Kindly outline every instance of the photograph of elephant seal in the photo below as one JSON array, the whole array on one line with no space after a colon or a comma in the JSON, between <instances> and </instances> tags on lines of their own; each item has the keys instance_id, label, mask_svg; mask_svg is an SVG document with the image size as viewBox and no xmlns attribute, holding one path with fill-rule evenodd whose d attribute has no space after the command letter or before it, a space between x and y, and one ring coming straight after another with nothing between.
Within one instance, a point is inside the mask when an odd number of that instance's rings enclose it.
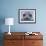
<instances>
[{"instance_id":1,"label":"photograph of elephant seal","mask_svg":"<svg viewBox=\"0 0 46 46\"><path fill-rule=\"evenodd\" d=\"M33 15L28 11L27 11L23 13L22 16L21 21L33 21Z\"/></svg>"}]
</instances>

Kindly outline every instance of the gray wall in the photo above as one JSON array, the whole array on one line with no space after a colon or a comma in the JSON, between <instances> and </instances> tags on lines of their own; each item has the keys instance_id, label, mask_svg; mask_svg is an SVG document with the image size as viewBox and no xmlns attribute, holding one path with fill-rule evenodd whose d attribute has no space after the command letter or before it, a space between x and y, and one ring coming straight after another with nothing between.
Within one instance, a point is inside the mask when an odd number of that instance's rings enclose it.
<instances>
[{"instance_id":1,"label":"gray wall","mask_svg":"<svg viewBox=\"0 0 46 46\"><path fill-rule=\"evenodd\" d=\"M1 0L1 8L0 6L1 10L0 8L1 12L0 17L3 17L1 18L6 17L4 18L9 17L13 17L15 19L15 23L14 26L11 27L11 31L23 31L21 32L26 31L36 31L45 32L46 30L46 21L45 23L46 17L46 0ZM18 9L22 9L20 8L24 9L28 9L26 8L31 9L36 9L36 24L19 24L18 21ZM7 29L9 28L5 25L2 25L1 28L2 32L9 31Z\"/></svg>"}]
</instances>

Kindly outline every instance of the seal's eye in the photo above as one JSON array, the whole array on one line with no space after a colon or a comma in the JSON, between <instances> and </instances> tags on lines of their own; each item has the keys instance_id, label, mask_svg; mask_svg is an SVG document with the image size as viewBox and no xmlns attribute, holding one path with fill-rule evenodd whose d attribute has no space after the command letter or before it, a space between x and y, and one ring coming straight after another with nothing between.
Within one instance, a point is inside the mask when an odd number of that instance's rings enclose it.
<instances>
[{"instance_id":1,"label":"seal's eye","mask_svg":"<svg viewBox=\"0 0 46 46\"><path fill-rule=\"evenodd\" d=\"M32 14L29 14L30 17L32 17Z\"/></svg>"},{"instance_id":2,"label":"seal's eye","mask_svg":"<svg viewBox=\"0 0 46 46\"><path fill-rule=\"evenodd\" d=\"M27 16L25 15L27 14L23 14L23 17Z\"/></svg>"}]
</instances>

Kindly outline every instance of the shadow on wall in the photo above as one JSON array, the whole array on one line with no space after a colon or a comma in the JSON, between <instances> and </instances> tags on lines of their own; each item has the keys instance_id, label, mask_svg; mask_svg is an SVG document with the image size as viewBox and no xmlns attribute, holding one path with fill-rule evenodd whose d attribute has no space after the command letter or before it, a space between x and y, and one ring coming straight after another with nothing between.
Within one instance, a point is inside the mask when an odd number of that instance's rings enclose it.
<instances>
[{"instance_id":1,"label":"shadow on wall","mask_svg":"<svg viewBox=\"0 0 46 46\"><path fill-rule=\"evenodd\" d=\"M0 33L2 33L2 29L1 31L2 28L2 25L6 24L5 23L5 17L4 16L0 16Z\"/></svg>"},{"instance_id":2,"label":"shadow on wall","mask_svg":"<svg viewBox=\"0 0 46 46\"><path fill-rule=\"evenodd\" d=\"M5 22L5 17L4 16L0 16L0 46L3 46L3 35L2 30L2 26Z\"/></svg>"},{"instance_id":3,"label":"shadow on wall","mask_svg":"<svg viewBox=\"0 0 46 46\"><path fill-rule=\"evenodd\" d=\"M3 43L4 40L3 33L0 33L0 46L4 46Z\"/></svg>"}]
</instances>

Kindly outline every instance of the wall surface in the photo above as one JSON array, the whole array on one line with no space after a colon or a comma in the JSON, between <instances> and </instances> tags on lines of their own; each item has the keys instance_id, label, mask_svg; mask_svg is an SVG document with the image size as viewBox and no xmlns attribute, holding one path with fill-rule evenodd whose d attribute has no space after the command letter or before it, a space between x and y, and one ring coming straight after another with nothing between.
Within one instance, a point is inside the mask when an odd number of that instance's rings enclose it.
<instances>
[{"instance_id":1,"label":"wall surface","mask_svg":"<svg viewBox=\"0 0 46 46\"><path fill-rule=\"evenodd\" d=\"M11 32L28 32L26 31L31 32L37 32L35 31L40 32L41 32L46 36L46 0L0 0L0 19L3 19L8 17L12 17L16 20L15 21L13 26L11 26ZM19 24L18 21L18 9L36 9L36 24ZM8 26L3 23L1 23L0 26L0 32L8 32ZM46 45L46 42L45 43ZM46 38L46 37L45 37L45 38Z\"/></svg>"},{"instance_id":2,"label":"wall surface","mask_svg":"<svg viewBox=\"0 0 46 46\"><path fill-rule=\"evenodd\" d=\"M4 18L9 17L13 17L15 20L14 26L11 27L11 31L23 31L21 32L26 31L31 31L29 32L33 31L37 31L44 32L46 31L46 21L45 23L46 17L46 0L1 0L1 10L0 8L1 11L0 18L3 17L1 18L6 17ZM36 24L19 24L18 21L18 9L36 9ZM8 31L8 25L7 27L4 23L1 27L2 32Z\"/></svg>"}]
</instances>

